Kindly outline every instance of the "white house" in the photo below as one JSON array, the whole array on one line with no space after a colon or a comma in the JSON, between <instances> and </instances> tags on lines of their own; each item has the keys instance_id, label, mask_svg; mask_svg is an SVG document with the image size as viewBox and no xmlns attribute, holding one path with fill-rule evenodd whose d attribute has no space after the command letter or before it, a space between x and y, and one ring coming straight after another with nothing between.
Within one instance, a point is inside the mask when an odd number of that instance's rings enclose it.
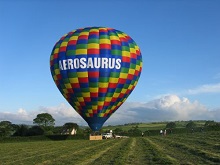
<instances>
[{"instance_id":1,"label":"white house","mask_svg":"<svg viewBox=\"0 0 220 165\"><path fill-rule=\"evenodd\" d=\"M64 129L61 134L64 135L75 135L77 133L77 129L73 128L71 129Z\"/></svg>"}]
</instances>

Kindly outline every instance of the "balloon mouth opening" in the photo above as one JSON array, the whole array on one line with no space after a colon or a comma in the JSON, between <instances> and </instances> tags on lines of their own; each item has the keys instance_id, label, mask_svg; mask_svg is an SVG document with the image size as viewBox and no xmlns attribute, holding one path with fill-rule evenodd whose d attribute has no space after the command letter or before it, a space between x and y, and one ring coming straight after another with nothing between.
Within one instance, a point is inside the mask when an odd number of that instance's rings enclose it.
<instances>
[{"instance_id":1,"label":"balloon mouth opening","mask_svg":"<svg viewBox=\"0 0 220 165\"><path fill-rule=\"evenodd\" d=\"M99 131L102 127L105 122L109 117L84 117L85 120L88 124L90 128L94 131Z\"/></svg>"},{"instance_id":2,"label":"balloon mouth opening","mask_svg":"<svg viewBox=\"0 0 220 165\"><path fill-rule=\"evenodd\" d=\"M89 124L89 127L94 131L98 131L102 128L103 124Z\"/></svg>"}]
</instances>

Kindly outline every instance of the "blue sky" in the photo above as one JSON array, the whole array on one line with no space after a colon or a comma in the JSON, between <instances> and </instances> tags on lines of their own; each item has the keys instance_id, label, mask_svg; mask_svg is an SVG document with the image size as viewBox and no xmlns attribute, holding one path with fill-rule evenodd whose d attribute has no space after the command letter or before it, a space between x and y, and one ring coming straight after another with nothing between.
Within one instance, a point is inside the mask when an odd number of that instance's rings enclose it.
<instances>
[{"instance_id":1,"label":"blue sky","mask_svg":"<svg viewBox=\"0 0 220 165\"><path fill-rule=\"evenodd\" d=\"M131 0L114 0L110 1L96 0L92 1L86 0L82 1L62 0L44 0L34 1L22 0L18 1L12 0L0 0L0 18L1 22L0 31L0 53L1 57L0 64L0 73L1 77L0 86L0 120L12 120L15 122L29 122L33 120L33 115L45 111L52 113L61 121L65 119L71 120L71 117L80 122L83 122L77 114L75 114L69 105L59 92L54 83L51 76L49 66L49 60L50 54L55 43L61 36L70 31L78 28L90 26L98 26L111 27L124 32L131 36L140 47L143 58L143 69L141 77L137 86L124 105L112 116L110 121L117 123L117 120L124 119L123 112L130 111L131 115L128 121L138 121L138 116L142 113L146 113L146 117L140 121L188 119L192 116L196 119L210 119L220 112L220 18L220 1L216 0L186 0L182 1L178 0L139 0L135 1ZM171 115L171 108L177 114L177 112L186 113L185 119L174 115L170 118L163 117L164 111ZM152 113L159 112L159 115L148 116ZM130 104L134 106L129 110ZM138 111L141 107L144 111ZM152 108L158 110L153 112ZM213 118L220 121L220 118ZM190 115L192 111L195 115ZM196 115L198 111L201 115Z\"/></svg>"}]
</instances>

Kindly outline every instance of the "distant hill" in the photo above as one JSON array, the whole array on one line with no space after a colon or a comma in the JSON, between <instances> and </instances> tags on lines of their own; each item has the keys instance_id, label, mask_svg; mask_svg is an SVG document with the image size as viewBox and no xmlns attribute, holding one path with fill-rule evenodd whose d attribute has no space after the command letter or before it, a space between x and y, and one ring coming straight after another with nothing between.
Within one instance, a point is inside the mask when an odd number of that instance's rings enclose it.
<instances>
[{"instance_id":1,"label":"distant hill","mask_svg":"<svg viewBox=\"0 0 220 165\"><path fill-rule=\"evenodd\" d=\"M164 122L159 122L143 123L130 123L122 125L117 125L111 126L113 125L104 126L103 129L102 127L103 131L108 130L115 130L113 129L119 128L125 131L126 131L133 128L138 127L141 131L152 130L156 130L165 129L165 128L167 124L168 123L172 121L162 121ZM171 122L175 122L176 126L176 128L185 128L186 124L190 122L191 121L173 121ZM198 127L203 127L206 122L206 120L193 120L193 121L196 125Z\"/></svg>"}]
</instances>

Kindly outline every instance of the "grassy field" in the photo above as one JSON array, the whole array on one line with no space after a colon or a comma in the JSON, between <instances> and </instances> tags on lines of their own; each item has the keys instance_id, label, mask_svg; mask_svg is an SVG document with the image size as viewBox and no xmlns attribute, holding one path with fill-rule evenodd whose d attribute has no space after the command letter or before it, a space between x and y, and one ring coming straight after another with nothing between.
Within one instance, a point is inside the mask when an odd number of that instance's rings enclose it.
<instances>
[{"instance_id":1,"label":"grassy field","mask_svg":"<svg viewBox=\"0 0 220 165\"><path fill-rule=\"evenodd\" d=\"M104 125L103 130L113 130L117 128L120 128L126 131L133 128L137 126L141 131L152 130L156 130L165 129L166 126L168 122L153 122L151 123L136 123L123 125L111 126L105 126ZM176 124L176 128L185 128L187 123L189 123L189 121L177 121L175 122ZM203 127L206 121L204 120L205 121L200 120L202 121L193 121L196 125L198 127Z\"/></svg>"},{"instance_id":2,"label":"grassy field","mask_svg":"<svg viewBox=\"0 0 220 165\"><path fill-rule=\"evenodd\" d=\"M157 129L161 129L165 128L167 123L159 122L161 123L137 123L124 125L110 126L105 126L104 125L103 130L113 130L117 128L120 128L126 131L135 127L138 126L139 129L142 130L148 130Z\"/></svg>"},{"instance_id":3,"label":"grassy field","mask_svg":"<svg viewBox=\"0 0 220 165\"><path fill-rule=\"evenodd\" d=\"M176 135L158 136L142 137L122 139L111 139L98 141L80 140L50 141L24 142L4 143L0 143L0 165L13 164L35 164L44 165L50 164L52 165L57 164L61 165L72 164L82 165L86 164L90 165L94 164L98 165L109 164L136 164L134 165L152 164L220 164L220 132L214 131L216 132L208 132Z\"/></svg>"}]
</instances>

